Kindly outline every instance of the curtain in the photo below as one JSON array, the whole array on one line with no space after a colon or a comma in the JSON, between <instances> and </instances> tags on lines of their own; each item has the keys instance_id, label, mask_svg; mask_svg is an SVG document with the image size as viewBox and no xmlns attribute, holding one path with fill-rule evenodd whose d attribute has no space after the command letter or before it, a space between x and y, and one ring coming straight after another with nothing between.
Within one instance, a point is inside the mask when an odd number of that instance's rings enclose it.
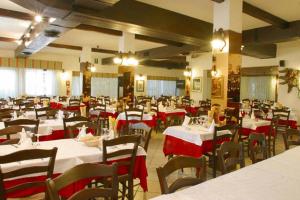
<instances>
[{"instance_id":1,"label":"curtain","mask_svg":"<svg viewBox=\"0 0 300 200\"><path fill-rule=\"evenodd\" d=\"M242 76L241 79L241 99L249 98L249 99L270 100L275 100L276 81L276 77L274 76Z\"/></svg>"},{"instance_id":2,"label":"curtain","mask_svg":"<svg viewBox=\"0 0 300 200\"><path fill-rule=\"evenodd\" d=\"M147 85L147 92L148 96L153 96L158 97L162 95L169 96L175 96L176 94L176 81L162 80L148 80Z\"/></svg>"},{"instance_id":3,"label":"curtain","mask_svg":"<svg viewBox=\"0 0 300 200\"><path fill-rule=\"evenodd\" d=\"M117 98L118 94L118 78L112 78L96 77L92 77L91 82L91 95L94 96L102 96L100 95L108 96L112 97Z\"/></svg>"},{"instance_id":4,"label":"curtain","mask_svg":"<svg viewBox=\"0 0 300 200\"><path fill-rule=\"evenodd\" d=\"M0 98L3 98L14 97L18 96L19 89L18 86L18 74L16 69L12 68L0 68Z\"/></svg>"},{"instance_id":5,"label":"curtain","mask_svg":"<svg viewBox=\"0 0 300 200\"><path fill-rule=\"evenodd\" d=\"M54 96L58 94L57 88L58 78L56 71L52 70L32 69L25 69L25 93L26 95L35 96L43 95L50 96Z\"/></svg>"},{"instance_id":6,"label":"curtain","mask_svg":"<svg viewBox=\"0 0 300 200\"><path fill-rule=\"evenodd\" d=\"M78 96L82 95L83 81L83 76L81 72L80 75L81 76L72 76L72 96Z\"/></svg>"}]
</instances>

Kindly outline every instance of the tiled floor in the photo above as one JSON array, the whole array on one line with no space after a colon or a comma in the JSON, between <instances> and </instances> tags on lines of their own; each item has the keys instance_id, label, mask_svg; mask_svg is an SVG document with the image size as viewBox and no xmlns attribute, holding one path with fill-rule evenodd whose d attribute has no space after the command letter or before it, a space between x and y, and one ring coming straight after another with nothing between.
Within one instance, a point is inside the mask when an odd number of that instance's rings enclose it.
<instances>
[{"instance_id":1,"label":"tiled floor","mask_svg":"<svg viewBox=\"0 0 300 200\"><path fill-rule=\"evenodd\" d=\"M167 158L164 155L162 149L163 149L164 135L160 133L155 133L154 131L149 145L149 146L147 158L146 163L147 161L148 177L148 192L144 192L141 188L137 186L135 189L135 200L144 200L152 198L156 196L160 195L160 188L159 183L156 172L156 168L163 165L167 162ZM283 136L279 135L277 141L276 148L277 154L283 152L284 150L282 137ZM43 199L43 196L39 195L35 195L37 196L26 198L26 200L32 200ZM182 176L182 174L178 173L171 175L170 180L171 180L179 176ZM208 178L211 179L212 177L212 172L209 168L208 170ZM248 157L246 157L246 165L252 164L251 163ZM184 170L184 174L188 174L191 170Z\"/></svg>"}]
</instances>

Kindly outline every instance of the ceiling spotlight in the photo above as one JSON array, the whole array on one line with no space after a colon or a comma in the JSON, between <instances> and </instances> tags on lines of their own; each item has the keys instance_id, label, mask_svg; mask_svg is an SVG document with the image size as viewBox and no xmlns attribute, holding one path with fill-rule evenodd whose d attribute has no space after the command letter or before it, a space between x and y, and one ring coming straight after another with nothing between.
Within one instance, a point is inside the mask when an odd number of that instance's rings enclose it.
<instances>
[{"instance_id":1,"label":"ceiling spotlight","mask_svg":"<svg viewBox=\"0 0 300 200\"><path fill-rule=\"evenodd\" d=\"M49 23L51 23L55 21L57 19L52 17L50 18L49 19Z\"/></svg>"},{"instance_id":2,"label":"ceiling spotlight","mask_svg":"<svg viewBox=\"0 0 300 200\"><path fill-rule=\"evenodd\" d=\"M95 72L96 71L96 67L95 66L91 66L90 70L91 68L91 72Z\"/></svg>"},{"instance_id":3,"label":"ceiling spotlight","mask_svg":"<svg viewBox=\"0 0 300 200\"><path fill-rule=\"evenodd\" d=\"M35 21L39 23L42 22L43 19L41 15L36 15L34 18Z\"/></svg>"}]
</instances>

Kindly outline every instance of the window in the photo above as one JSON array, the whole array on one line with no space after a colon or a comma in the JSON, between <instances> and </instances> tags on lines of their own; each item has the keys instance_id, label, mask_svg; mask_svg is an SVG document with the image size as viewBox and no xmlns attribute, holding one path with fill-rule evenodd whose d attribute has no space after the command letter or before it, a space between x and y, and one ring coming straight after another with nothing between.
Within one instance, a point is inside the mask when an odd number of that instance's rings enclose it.
<instances>
[{"instance_id":1,"label":"window","mask_svg":"<svg viewBox=\"0 0 300 200\"><path fill-rule=\"evenodd\" d=\"M147 92L148 96L153 96L158 97L162 95L169 96L176 96L176 81L164 80L148 80L147 85Z\"/></svg>"},{"instance_id":2,"label":"window","mask_svg":"<svg viewBox=\"0 0 300 200\"><path fill-rule=\"evenodd\" d=\"M57 85L58 81L57 74L56 72L51 70L33 69L25 69L25 93L26 95L35 96L43 95L52 96L57 95Z\"/></svg>"},{"instance_id":3,"label":"window","mask_svg":"<svg viewBox=\"0 0 300 200\"><path fill-rule=\"evenodd\" d=\"M241 79L241 99L249 98L250 99L271 100L275 100L276 81L276 77L272 76L242 76Z\"/></svg>"},{"instance_id":4,"label":"window","mask_svg":"<svg viewBox=\"0 0 300 200\"><path fill-rule=\"evenodd\" d=\"M18 96L18 86L17 77L18 73L17 73L16 69L12 68L0 68L0 97L2 98L13 97Z\"/></svg>"},{"instance_id":5,"label":"window","mask_svg":"<svg viewBox=\"0 0 300 200\"><path fill-rule=\"evenodd\" d=\"M118 78L112 78L96 77L92 77L91 82L91 95L94 96L99 96L103 95L104 96L108 96L112 97L117 98L118 94Z\"/></svg>"},{"instance_id":6,"label":"window","mask_svg":"<svg viewBox=\"0 0 300 200\"><path fill-rule=\"evenodd\" d=\"M83 77L81 72L80 75L81 76L72 76L72 96L78 96L82 95L83 81L82 83Z\"/></svg>"}]
</instances>

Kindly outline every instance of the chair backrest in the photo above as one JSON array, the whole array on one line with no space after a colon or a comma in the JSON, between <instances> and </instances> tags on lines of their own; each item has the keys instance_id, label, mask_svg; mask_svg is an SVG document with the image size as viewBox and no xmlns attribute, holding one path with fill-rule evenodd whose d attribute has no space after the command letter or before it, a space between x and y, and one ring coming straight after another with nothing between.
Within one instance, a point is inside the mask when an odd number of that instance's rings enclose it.
<instances>
[{"instance_id":1,"label":"chair backrest","mask_svg":"<svg viewBox=\"0 0 300 200\"><path fill-rule=\"evenodd\" d=\"M228 131L235 130L234 126L232 125L225 125L220 127L216 126L215 127L213 136L212 145L212 153L214 158L216 155L216 150L220 147L220 143L223 141L231 141L232 139L232 133L230 132L228 132L224 134L217 133L223 131Z\"/></svg>"},{"instance_id":2,"label":"chair backrest","mask_svg":"<svg viewBox=\"0 0 300 200\"><path fill-rule=\"evenodd\" d=\"M205 156L200 157L202 158L197 158L181 156L176 156L168 161L163 167L156 168L160 184L162 194L167 194L172 193L183 187L192 186L203 182L206 181L206 161ZM167 178L171 173L172 173L178 170L184 169L185 168L194 168L197 170L196 177L188 177L180 178L176 180L171 184L168 187Z\"/></svg>"},{"instance_id":3,"label":"chair backrest","mask_svg":"<svg viewBox=\"0 0 300 200\"><path fill-rule=\"evenodd\" d=\"M10 108L3 108L5 109L0 109L0 121L3 121L8 120L12 118L12 113L13 115L14 110Z\"/></svg>"},{"instance_id":4,"label":"chair backrest","mask_svg":"<svg viewBox=\"0 0 300 200\"><path fill-rule=\"evenodd\" d=\"M59 101L62 102L66 102L68 98L69 97L63 96L59 96Z\"/></svg>"},{"instance_id":5,"label":"chair backrest","mask_svg":"<svg viewBox=\"0 0 300 200\"><path fill-rule=\"evenodd\" d=\"M43 96L41 97L40 98L40 102L43 103L43 101L48 101L49 103L51 98L49 97Z\"/></svg>"},{"instance_id":6,"label":"chair backrest","mask_svg":"<svg viewBox=\"0 0 300 200\"><path fill-rule=\"evenodd\" d=\"M17 144L19 142L19 138L17 138L11 139L11 136L15 135L22 131L23 128L25 131L29 131L32 132L34 128L32 128L24 126L12 125L14 126L5 127L7 128L0 129L0 137L5 136L7 140L4 141L0 143L0 145L11 144Z\"/></svg>"},{"instance_id":7,"label":"chair backrest","mask_svg":"<svg viewBox=\"0 0 300 200\"><path fill-rule=\"evenodd\" d=\"M233 123L233 118L235 114L235 108L228 107L224 110L225 120L226 118L226 123Z\"/></svg>"},{"instance_id":8,"label":"chair backrest","mask_svg":"<svg viewBox=\"0 0 300 200\"><path fill-rule=\"evenodd\" d=\"M300 131L296 129L292 129L291 128L287 129L287 131L282 133L283 135L284 142L285 148L287 151L290 147L291 146L298 146L300 145L300 141L299 137L300 135Z\"/></svg>"},{"instance_id":9,"label":"chair backrest","mask_svg":"<svg viewBox=\"0 0 300 200\"><path fill-rule=\"evenodd\" d=\"M128 175L131 179L133 177L133 173L134 167L137 151L141 136L137 135L133 135L129 136L122 136L114 139L108 140L103 140L103 149L102 147L103 153L103 163L116 162L118 165L118 167L124 167L128 169ZM118 150L112 151L107 149L117 145L122 145L123 148ZM133 144L133 146L127 147L124 146L124 144L128 144L129 143ZM124 160L124 159L117 161L121 157L129 158Z\"/></svg>"},{"instance_id":10,"label":"chair backrest","mask_svg":"<svg viewBox=\"0 0 300 200\"><path fill-rule=\"evenodd\" d=\"M289 128L289 124L288 121L290 116L290 112L289 110L281 109L275 109L277 110L272 110L272 115L274 119L274 117L278 118L278 123L277 128L282 129L280 130L285 131Z\"/></svg>"},{"instance_id":11,"label":"chair backrest","mask_svg":"<svg viewBox=\"0 0 300 200\"><path fill-rule=\"evenodd\" d=\"M68 128L68 123L83 122L88 122L89 120L88 118L81 116L74 116L76 117L64 118L63 119L64 133L64 137L67 138L68 133L67 126Z\"/></svg>"},{"instance_id":12,"label":"chair backrest","mask_svg":"<svg viewBox=\"0 0 300 200\"><path fill-rule=\"evenodd\" d=\"M259 161L267 159L267 152L268 154L266 139L264 134L260 133L251 133L249 136L249 140L248 142L250 154L250 158L253 164Z\"/></svg>"},{"instance_id":13,"label":"chair backrest","mask_svg":"<svg viewBox=\"0 0 300 200\"><path fill-rule=\"evenodd\" d=\"M39 122L39 120L23 119L16 119L18 120L6 121L4 123L5 127L13 126L17 125L18 126L30 126L32 128L32 132L35 134L39 133L38 132Z\"/></svg>"},{"instance_id":14,"label":"chair backrest","mask_svg":"<svg viewBox=\"0 0 300 200\"><path fill-rule=\"evenodd\" d=\"M129 124L129 120L131 120L142 121L143 117L143 113L145 112L141 109L136 108L132 108L130 109L125 109L125 115L126 119L125 117L127 123Z\"/></svg>"},{"instance_id":15,"label":"chair backrest","mask_svg":"<svg viewBox=\"0 0 300 200\"><path fill-rule=\"evenodd\" d=\"M13 101L13 105L19 106L23 101L23 99L14 99Z\"/></svg>"},{"instance_id":16,"label":"chair backrest","mask_svg":"<svg viewBox=\"0 0 300 200\"><path fill-rule=\"evenodd\" d=\"M39 174L41 173L46 175L47 178L52 178L55 160L57 150L56 146L55 148L49 150L35 149L23 150L19 151L6 155L0 156L0 164L7 164L11 163L31 160L38 159L49 159L47 165L37 165L26 167L21 167L18 169L11 170L8 172L4 172L0 167L0 200L5 200L7 195L8 194L13 193L31 188L40 187L46 186L44 181L32 181L18 184L18 185L7 188L4 183L7 179L12 179L24 176Z\"/></svg>"},{"instance_id":17,"label":"chair backrest","mask_svg":"<svg viewBox=\"0 0 300 200\"><path fill-rule=\"evenodd\" d=\"M243 143L235 143L231 141L232 142L226 142L222 143L220 147L217 151L217 155L220 166L220 167L222 174L225 174L234 170L237 168L237 164L239 164L241 168L245 166L244 154L243 147Z\"/></svg>"},{"instance_id":18,"label":"chair backrest","mask_svg":"<svg viewBox=\"0 0 300 200\"><path fill-rule=\"evenodd\" d=\"M84 163L86 164L81 164L74 167L65 172L59 176L53 179L47 179L46 183L48 195L50 200L57 200L61 199L59 195L59 191L63 188L77 182L78 181L87 179L98 178L106 179L110 178L110 186L106 185L100 188L86 188L81 190L77 192L66 200L77 200L94 199L102 197L102 198L107 199L118 200L118 184L117 167L115 164L111 165L98 164L88 163Z\"/></svg>"},{"instance_id":19,"label":"chair backrest","mask_svg":"<svg viewBox=\"0 0 300 200\"><path fill-rule=\"evenodd\" d=\"M80 100L78 99L70 99L69 102L69 106L80 106Z\"/></svg>"},{"instance_id":20,"label":"chair backrest","mask_svg":"<svg viewBox=\"0 0 300 200\"><path fill-rule=\"evenodd\" d=\"M43 117L47 117L47 111L50 110L50 107L44 107L40 108L35 108L36 118L37 119L39 119Z\"/></svg>"},{"instance_id":21,"label":"chair backrest","mask_svg":"<svg viewBox=\"0 0 300 200\"><path fill-rule=\"evenodd\" d=\"M101 131L99 126L96 124L92 122L79 122L75 124L70 126L67 126L67 136L65 137L69 138L73 138L75 137L74 133L79 133L79 128L82 128L80 127L85 126L88 130L93 132L93 135L99 136Z\"/></svg>"},{"instance_id":22,"label":"chair backrest","mask_svg":"<svg viewBox=\"0 0 300 200\"><path fill-rule=\"evenodd\" d=\"M129 127L129 135L141 135L140 147L141 145L147 153L149 143L151 136L152 128L150 127L146 124L142 122L140 123L130 124Z\"/></svg>"},{"instance_id":23,"label":"chair backrest","mask_svg":"<svg viewBox=\"0 0 300 200\"><path fill-rule=\"evenodd\" d=\"M35 105L34 102L22 102L24 103L20 103L19 106L19 110L26 111L33 111L35 109Z\"/></svg>"}]
</instances>

